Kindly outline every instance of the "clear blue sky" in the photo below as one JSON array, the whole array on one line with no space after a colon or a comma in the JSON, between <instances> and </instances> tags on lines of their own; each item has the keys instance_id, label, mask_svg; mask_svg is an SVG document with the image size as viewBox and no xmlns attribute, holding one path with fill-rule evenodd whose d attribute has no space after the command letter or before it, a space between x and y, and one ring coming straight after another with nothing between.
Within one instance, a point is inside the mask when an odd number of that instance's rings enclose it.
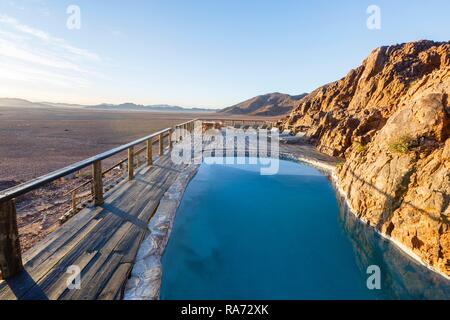
<instances>
[{"instance_id":1,"label":"clear blue sky","mask_svg":"<svg viewBox=\"0 0 450 320\"><path fill-rule=\"evenodd\" d=\"M207 1L93 0L1 0L0 5L0 96L75 103L132 102L147 104L162 103L211 108L225 107L256 95L275 91L294 94L310 91L323 84L341 78L351 69L359 65L372 49L379 46L423 39L448 41L450 37L450 0L342 1L321 0L317 1L211 0ZM81 30L70 30L66 27L67 7L73 3L81 8ZM369 30L366 25L367 7L373 3L381 8L381 30Z\"/></svg>"}]
</instances>

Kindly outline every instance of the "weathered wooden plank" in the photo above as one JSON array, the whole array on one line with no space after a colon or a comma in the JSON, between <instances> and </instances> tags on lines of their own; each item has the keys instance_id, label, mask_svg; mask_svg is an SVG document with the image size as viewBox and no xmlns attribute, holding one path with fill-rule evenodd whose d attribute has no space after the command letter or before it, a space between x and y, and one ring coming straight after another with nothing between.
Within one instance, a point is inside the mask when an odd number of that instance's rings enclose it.
<instances>
[{"instance_id":1,"label":"weathered wooden plank","mask_svg":"<svg viewBox=\"0 0 450 320\"><path fill-rule=\"evenodd\" d=\"M124 183L110 192L103 207L85 209L37 246L35 253L30 254L26 266L27 273L23 275L21 281L16 281L16 286L0 286L0 299L17 297L21 298L40 299L46 298L55 299L96 298L120 298L122 287L130 271L138 249L146 231L138 221L147 222L153 214L163 194L175 179L178 171L185 166L174 166L169 157L165 156L155 159L155 166L139 170L134 181ZM67 268L73 264L78 265L82 268L82 282L87 282L89 287L85 290L66 290ZM108 209L108 205L115 207L118 211L111 213Z\"/></svg>"},{"instance_id":2,"label":"weathered wooden plank","mask_svg":"<svg viewBox=\"0 0 450 320\"><path fill-rule=\"evenodd\" d=\"M60 261L61 258L76 246L83 238L89 234L98 222L99 223L104 217L104 213L101 208L95 208L93 214L92 209L85 209L72 219L65 225L57 230L47 238L54 238L47 242L45 240L39 249L38 247L36 254L30 252L25 268L28 272L13 279L9 283L0 284L0 298L14 299L16 297L20 297L33 286ZM126 191L130 188L130 184L124 184L118 191L107 200L112 201L126 197ZM28 280L33 278L33 282ZM14 292L10 289L13 288Z\"/></svg>"},{"instance_id":3,"label":"weathered wooden plank","mask_svg":"<svg viewBox=\"0 0 450 320\"><path fill-rule=\"evenodd\" d=\"M106 256L106 258L103 262L99 267L99 271L95 273L91 279L90 279L87 287L82 287L82 290L77 290L76 294L70 299L83 300L95 300L99 294L104 288L112 277L121 259L120 255L113 253Z\"/></svg>"},{"instance_id":4,"label":"weathered wooden plank","mask_svg":"<svg viewBox=\"0 0 450 320\"><path fill-rule=\"evenodd\" d=\"M46 260L46 257L42 257L41 252L44 250L48 250L50 245L58 239L58 243L54 247L58 247L58 244L70 237L68 234L72 235L78 232L88 223L93 219L102 219L98 215L102 209L100 208L95 208L94 211L90 207L80 211L77 215L73 217L65 224L56 230L24 254L23 259L24 263L26 263L38 256L39 256ZM104 195L108 197L107 202L111 202L115 201L122 196L126 196L126 191L132 186L125 180L122 181L112 190ZM55 251L57 248L53 248Z\"/></svg>"},{"instance_id":5,"label":"weathered wooden plank","mask_svg":"<svg viewBox=\"0 0 450 320\"><path fill-rule=\"evenodd\" d=\"M112 260L105 266L104 261L109 259L109 253L111 253L113 248L121 241L121 237L117 237L117 234L119 234L127 239L132 239L134 243L140 243L141 239L135 235L136 231L133 232L129 230L133 228L139 232L144 232L140 227L134 226L131 222L126 222L125 225L124 232L116 232L113 238L109 240L106 244L96 244L102 248L101 251L102 257L97 260L96 263L89 268L83 276L83 281L92 284L83 289L63 298L80 299L92 298L96 295L95 290L100 290L101 286L96 279L98 273L113 273L117 266L120 260ZM129 207L130 215L138 214L142 210L142 206L137 206L130 196ZM139 193L148 193L149 190L144 190L147 188L152 188L149 186ZM112 263L115 261L116 264Z\"/></svg>"},{"instance_id":6,"label":"weathered wooden plank","mask_svg":"<svg viewBox=\"0 0 450 320\"><path fill-rule=\"evenodd\" d=\"M38 290L48 294L53 283L59 278L64 275L66 271L70 266L75 265L78 258L83 255L99 251L94 249L98 243L104 243L116 233L118 229L123 223L122 219L115 216L109 215L98 224L84 240L80 242L65 255L60 260L56 266L50 270L37 282L35 287L31 288L22 298L27 299L34 296L34 291ZM98 260L98 255L95 255L95 260Z\"/></svg>"},{"instance_id":7,"label":"weathered wooden plank","mask_svg":"<svg viewBox=\"0 0 450 320\"><path fill-rule=\"evenodd\" d=\"M103 290L109 280L118 270L120 264L123 260L123 254L120 250L114 249L115 250L108 250L108 254L105 253L103 256L89 272L89 278L85 274L84 279L88 278L90 285L75 294L71 299L97 299ZM120 240L117 241L110 245L110 249L114 246L115 248L119 247L120 248L124 246L123 243L128 245L131 243L139 243L143 240L141 234L146 232L139 228L128 223L128 228L126 233L124 233ZM122 279L122 282L125 283L126 279Z\"/></svg>"},{"instance_id":8,"label":"weathered wooden plank","mask_svg":"<svg viewBox=\"0 0 450 320\"><path fill-rule=\"evenodd\" d=\"M118 300L122 298L125 285L128 278L131 272L133 265L132 263L121 263L117 268L103 289L100 293L96 298L98 300Z\"/></svg>"},{"instance_id":9,"label":"weathered wooden plank","mask_svg":"<svg viewBox=\"0 0 450 320\"><path fill-rule=\"evenodd\" d=\"M77 289L70 289L68 287L71 274L67 273L68 269L64 270L60 270L62 271L59 277L56 277L55 279L46 290L37 290L43 293L48 300L56 300L60 298L63 293L69 290L79 290ZM78 257L76 261L72 265L81 269L85 268L96 256L98 254L95 252L90 252ZM31 290L29 294L26 297L26 299L36 299L39 297L34 296L36 291ZM80 286L84 285L81 281Z\"/></svg>"},{"instance_id":10,"label":"weathered wooden plank","mask_svg":"<svg viewBox=\"0 0 450 320\"><path fill-rule=\"evenodd\" d=\"M114 267L113 263L109 260L115 247L119 242L127 233L131 227L130 223L126 222L121 225L118 231L114 234L98 253L95 261L84 268L81 275L82 283L80 290L68 292L61 298L66 299L86 299L86 297L94 295L92 292L99 289L100 284L93 279L97 273L109 273L108 269ZM108 260L109 264L104 265Z\"/></svg>"},{"instance_id":11,"label":"weathered wooden plank","mask_svg":"<svg viewBox=\"0 0 450 320\"><path fill-rule=\"evenodd\" d=\"M0 291L0 299L20 299L30 290L37 285L38 281L44 277L54 266L58 264L63 257L80 243L81 239L85 237L95 228L97 221L92 221L83 232L76 234L73 240L67 243L67 245L61 247L61 250L58 250L57 254L51 255L40 264L40 259L34 263L25 264L25 270L16 277L13 278L3 285Z\"/></svg>"},{"instance_id":12,"label":"weathered wooden plank","mask_svg":"<svg viewBox=\"0 0 450 320\"><path fill-rule=\"evenodd\" d=\"M77 233L81 232L82 228L88 224L92 220L99 220L103 218L102 212L102 208L86 208L73 217L65 224L24 254L24 264L34 259L38 258L43 262L48 256L41 253L45 250L49 254L55 253L58 248L66 245L66 241L69 241ZM109 196L107 202L110 203L114 201L119 201L120 198L126 196L126 192L131 186L127 183L122 183L115 187L115 192Z\"/></svg>"},{"instance_id":13,"label":"weathered wooden plank","mask_svg":"<svg viewBox=\"0 0 450 320\"><path fill-rule=\"evenodd\" d=\"M137 226L133 225L122 240L118 244L114 254L118 254L123 257L120 261L121 264L126 263L130 269L126 272L131 272L132 262L134 262L139 246L146 232ZM112 260L106 265L97 264L98 266L90 271L92 275L89 282L94 284L88 292L80 292L72 297L78 299L92 299L97 298L101 293L99 290L96 294L93 289L101 290L101 286L96 279L100 267L102 273L111 274L113 278L117 272L125 272L122 267L119 266L119 260ZM143 209L139 209L140 213L139 217L148 217L147 222L157 207L156 201L150 201ZM152 195L158 199L158 202L167 187L173 182L174 178L170 179L166 179L162 182L162 189L152 188ZM116 285L116 290L121 290L122 288ZM122 284L124 284L126 279L122 279ZM120 293L118 292L113 294L116 295ZM108 295L112 296L113 292ZM169 178L170 175L166 176Z\"/></svg>"},{"instance_id":14,"label":"weathered wooden plank","mask_svg":"<svg viewBox=\"0 0 450 320\"><path fill-rule=\"evenodd\" d=\"M90 283L91 285L79 291L74 292L64 297L64 299L94 299L96 295L100 292L102 285L99 281L98 275L99 273L114 274L120 260L110 260L108 253L113 246L117 245L118 248L113 251L120 253L123 257L123 247L132 248L128 251L132 252L133 260L136 255L139 245L142 240L145 230L137 226L128 224L129 228L126 233L123 241L122 239L118 242L110 240L107 244L100 244L103 248L101 253L102 257L97 260L83 275L83 281ZM131 215L137 214L143 210L142 204L137 206L134 201L130 201L130 205L134 207L130 211ZM140 192L144 194L153 195L154 191L159 189L149 185L150 190L144 190ZM144 201L140 201L144 206L144 210L147 205L145 204L149 198ZM163 191L158 191L158 197L161 198ZM104 252L105 246L109 246L108 252ZM140 195L135 198L139 199ZM166 173L170 175L170 171ZM105 261L109 261L106 265Z\"/></svg>"}]
</instances>

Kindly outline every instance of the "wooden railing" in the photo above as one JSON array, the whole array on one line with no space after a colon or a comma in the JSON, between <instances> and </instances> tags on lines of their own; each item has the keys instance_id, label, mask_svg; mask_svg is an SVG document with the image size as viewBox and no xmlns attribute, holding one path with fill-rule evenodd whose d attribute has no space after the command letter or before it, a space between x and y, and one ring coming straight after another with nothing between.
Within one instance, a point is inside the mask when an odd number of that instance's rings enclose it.
<instances>
[{"instance_id":1,"label":"wooden railing","mask_svg":"<svg viewBox=\"0 0 450 320\"><path fill-rule=\"evenodd\" d=\"M158 152L161 157L164 153L164 139L168 136L168 143L167 147L171 150L173 143L171 136L175 129L183 129L191 133L194 129L194 124L199 119L194 119L159 131L147 136L76 163L69 166L8 189L0 191L0 269L1 273L0 278L6 279L12 277L20 272L23 267L22 258L17 223L15 199L61 178L77 172L90 166L92 167L92 175L90 180L71 190L69 193L71 195L72 209L76 207L77 198L76 193L78 190L91 184L92 199L95 206L101 206L104 202L104 194L103 177L109 172L119 165L126 163L128 164L128 180L133 180L134 176L135 165L134 161L136 156L146 152L146 164L149 166L153 164L153 145L158 142ZM102 161L127 150L128 152L128 157L102 172ZM135 151L135 146L146 143L145 147Z\"/></svg>"},{"instance_id":2,"label":"wooden railing","mask_svg":"<svg viewBox=\"0 0 450 320\"><path fill-rule=\"evenodd\" d=\"M55 171L6 190L0 191L0 264L1 278L7 279L19 273L23 268L22 257L17 224L15 199L57 180L91 166L92 170L91 178L68 192L64 196L71 196L71 209L75 215L77 209L77 192L84 187L91 185L91 191L92 201L95 206L101 206L104 202L104 176L117 167L127 163L127 180L133 180L135 173L135 157L145 152L147 166L151 166L153 162L153 145L158 142L158 152L161 157L164 153L164 139L168 137L168 148L172 149L173 143L172 134L176 129L183 129L187 132L193 133L196 121L213 122L219 122L223 125L238 125L247 126L269 123L263 120L235 119L194 119L159 131L147 136L76 163L62 169ZM118 154L127 150L127 158L111 166L107 170L102 170L102 161ZM145 147L135 150L136 145L146 143ZM183 140L183 136L177 134L176 140Z\"/></svg>"}]
</instances>

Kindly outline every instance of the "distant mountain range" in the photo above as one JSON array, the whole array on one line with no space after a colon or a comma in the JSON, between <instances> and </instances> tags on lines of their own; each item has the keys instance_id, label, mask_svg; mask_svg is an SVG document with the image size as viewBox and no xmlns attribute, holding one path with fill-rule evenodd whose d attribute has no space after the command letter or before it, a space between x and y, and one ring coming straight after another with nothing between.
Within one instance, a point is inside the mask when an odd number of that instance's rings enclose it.
<instances>
[{"instance_id":1,"label":"distant mountain range","mask_svg":"<svg viewBox=\"0 0 450 320\"><path fill-rule=\"evenodd\" d=\"M75 108L105 110L135 111L164 112L214 112L214 110L203 108L187 108L163 104L161 105L141 105L132 103L116 104L83 105L62 103L40 102L32 102L27 100L14 98L0 98L0 106L7 107L30 108Z\"/></svg>"},{"instance_id":2,"label":"distant mountain range","mask_svg":"<svg viewBox=\"0 0 450 320\"><path fill-rule=\"evenodd\" d=\"M38 108L47 107L47 105L40 103L31 102L27 100L14 98L0 98L0 106L5 107L13 107L32 108Z\"/></svg>"},{"instance_id":3,"label":"distant mountain range","mask_svg":"<svg viewBox=\"0 0 450 320\"><path fill-rule=\"evenodd\" d=\"M177 106L164 104L150 105L142 105L133 103L113 104L106 103L95 105L87 105L60 103L44 102L32 102L24 99L10 98L0 98L0 106L6 107L29 108L76 108L96 110L134 111L163 112L217 112L221 114L234 115L267 116L272 116L287 115L300 104L300 102L307 94L293 96L281 93L272 93L261 95L232 106L221 110L208 109L204 108L188 108Z\"/></svg>"},{"instance_id":4,"label":"distant mountain range","mask_svg":"<svg viewBox=\"0 0 450 320\"><path fill-rule=\"evenodd\" d=\"M298 106L301 99L308 94L304 94L293 96L286 94L275 92L277 93L272 93L258 96L219 111L221 113L232 115L242 115L265 116L272 116L285 115L291 112L294 108Z\"/></svg>"},{"instance_id":5,"label":"distant mountain range","mask_svg":"<svg viewBox=\"0 0 450 320\"><path fill-rule=\"evenodd\" d=\"M105 110L103 109L114 110L122 110L126 111L127 110L139 111L146 110L144 111L165 112L214 112L215 110L208 109L204 108L185 108L183 107L164 104L156 105L142 105L130 103L117 104L119 105L111 104L103 104L91 106L88 106L88 108L93 109L100 109Z\"/></svg>"}]
</instances>

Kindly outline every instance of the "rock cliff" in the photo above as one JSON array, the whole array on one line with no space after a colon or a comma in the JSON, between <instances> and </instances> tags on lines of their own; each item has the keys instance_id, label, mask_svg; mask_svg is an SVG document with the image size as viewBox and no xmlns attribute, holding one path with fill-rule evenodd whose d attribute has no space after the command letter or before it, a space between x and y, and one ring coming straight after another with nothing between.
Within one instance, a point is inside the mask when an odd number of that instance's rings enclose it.
<instances>
[{"instance_id":1,"label":"rock cliff","mask_svg":"<svg viewBox=\"0 0 450 320\"><path fill-rule=\"evenodd\" d=\"M351 208L360 218L394 240L430 266L450 276L450 60L450 42L419 41L375 49L359 67L351 71L342 79L319 88L301 100L291 114L279 123L282 128L305 133L307 138L322 152L344 159L337 169L338 184L347 197Z\"/></svg>"}]
</instances>

